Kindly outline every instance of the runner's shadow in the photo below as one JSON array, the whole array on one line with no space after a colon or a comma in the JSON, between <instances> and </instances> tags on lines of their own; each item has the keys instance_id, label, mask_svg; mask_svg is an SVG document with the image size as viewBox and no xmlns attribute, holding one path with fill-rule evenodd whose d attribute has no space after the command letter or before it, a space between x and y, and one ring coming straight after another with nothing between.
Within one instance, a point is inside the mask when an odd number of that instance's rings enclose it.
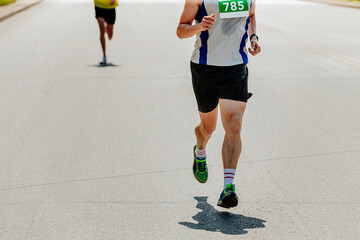
<instances>
[{"instance_id":1,"label":"runner's shadow","mask_svg":"<svg viewBox=\"0 0 360 240\"><path fill-rule=\"evenodd\" d=\"M100 64L88 64L89 67L97 67L101 68L110 67L122 67L122 65L118 65L111 63L107 63L106 65Z\"/></svg>"},{"instance_id":2,"label":"runner's shadow","mask_svg":"<svg viewBox=\"0 0 360 240\"><path fill-rule=\"evenodd\" d=\"M199 223L185 222L179 222L179 224L193 229L199 230L203 230L213 232L219 232L230 235L239 235L247 233L246 229L264 228L264 220L255 218L248 217L238 214L234 214L229 212L223 211L219 211L207 202L207 197L194 197L198 202L196 208L203 210L196 215L192 218Z\"/></svg>"}]
</instances>

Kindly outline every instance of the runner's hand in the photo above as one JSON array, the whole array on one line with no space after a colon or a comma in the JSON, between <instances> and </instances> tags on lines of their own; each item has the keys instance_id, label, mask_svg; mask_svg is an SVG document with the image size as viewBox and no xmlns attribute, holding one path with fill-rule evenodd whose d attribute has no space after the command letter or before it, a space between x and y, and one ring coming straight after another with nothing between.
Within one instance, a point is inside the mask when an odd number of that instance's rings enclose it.
<instances>
[{"instance_id":1,"label":"runner's hand","mask_svg":"<svg viewBox=\"0 0 360 240\"><path fill-rule=\"evenodd\" d=\"M110 5L114 5L116 1L117 0L111 0Z\"/></svg>"},{"instance_id":2,"label":"runner's hand","mask_svg":"<svg viewBox=\"0 0 360 240\"><path fill-rule=\"evenodd\" d=\"M261 52L261 48L257 41L257 39L253 38L252 37L251 44L251 48L249 48L249 52L254 56L260 53Z\"/></svg>"},{"instance_id":3,"label":"runner's hand","mask_svg":"<svg viewBox=\"0 0 360 240\"><path fill-rule=\"evenodd\" d=\"M202 31L210 30L213 26L213 25L215 22L215 14L213 14L209 16L205 16L202 21L201 24Z\"/></svg>"}]
</instances>

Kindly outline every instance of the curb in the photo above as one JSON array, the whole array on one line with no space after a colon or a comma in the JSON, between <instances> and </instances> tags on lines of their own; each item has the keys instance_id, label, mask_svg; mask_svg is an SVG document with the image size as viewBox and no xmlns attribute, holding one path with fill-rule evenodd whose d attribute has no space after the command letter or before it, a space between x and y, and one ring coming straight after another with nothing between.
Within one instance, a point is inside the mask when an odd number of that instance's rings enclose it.
<instances>
[{"instance_id":1,"label":"curb","mask_svg":"<svg viewBox=\"0 0 360 240\"><path fill-rule=\"evenodd\" d=\"M307 1L311 1L321 3L333 5L345 7L360 8L360 3L357 3L345 1L341 1L325 0L304 0Z\"/></svg>"},{"instance_id":2,"label":"curb","mask_svg":"<svg viewBox=\"0 0 360 240\"><path fill-rule=\"evenodd\" d=\"M2 6L0 9L0 22L13 16L34 6L40 3L45 0L35 0L37 1L32 1L32 2L28 4L24 4L25 1L21 1L20 4L17 2L12 3L8 5Z\"/></svg>"}]
</instances>

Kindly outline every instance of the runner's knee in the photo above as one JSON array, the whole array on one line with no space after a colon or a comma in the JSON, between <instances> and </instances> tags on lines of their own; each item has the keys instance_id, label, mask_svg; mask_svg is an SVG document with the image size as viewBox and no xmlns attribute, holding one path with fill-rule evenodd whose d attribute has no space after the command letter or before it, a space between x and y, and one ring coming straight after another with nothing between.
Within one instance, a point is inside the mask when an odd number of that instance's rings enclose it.
<instances>
[{"instance_id":1,"label":"runner's knee","mask_svg":"<svg viewBox=\"0 0 360 240\"><path fill-rule=\"evenodd\" d=\"M102 37L100 38L105 37L105 28L100 28L100 37Z\"/></svg>"},{"instance_id":2,"label":"runner's knee","mask_svg":"<svg viewBox=\"0 0 360 240\"><path fill-rule=\"evenodd\" d=\"M243 115L239 113L226 113L228 114L224 114L225 122L224 127L226 132L229 133L238 134L241 132L241 128L242 124Z\"/></svg>"},{"instance_id":3,"label":"runner's knee","mask_svg":"<svg viewBox=\"0 0 360 240\"><path fill-rule=\"evenodd\" d=\"M212 134L215 130L216 129L216 125L206 124L203 123L200 125L202 133L206 136L208 137L212 135Z\"/></svg>"}]
</instances>

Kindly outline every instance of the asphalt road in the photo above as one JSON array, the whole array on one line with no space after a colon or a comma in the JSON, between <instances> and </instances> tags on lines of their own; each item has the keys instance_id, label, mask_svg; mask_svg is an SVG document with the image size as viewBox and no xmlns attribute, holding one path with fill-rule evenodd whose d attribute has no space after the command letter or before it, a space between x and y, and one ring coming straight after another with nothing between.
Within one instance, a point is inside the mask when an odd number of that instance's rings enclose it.
<instances>
[{"instance_id":1,"label":"asphalt road","mask_svg":"<svg viewBox=\"0 0 360 240\"><path fill-rule=\"evenodd\" d=\"M169 239L242 239L360 240L360 55L360 10L308 2L259 0L257 12L260 41L263 51L260 56L250 58L250 88L254 95L247 108L243 130L244 148L235 181L240 199L240 206L227 212L216 207L223 179L220 151L223 131L220 123L208 147L210 179L206 185L197 184L192 175L192 148L195 141L193 131L198 119L190 78L189 61L194 39L178 40L175 34L176 27L183 5L183 1L130 0L120 1L114 38L108 46L108 57L113 66L98 68L97 63L102 59L92 1L78 0L48 0L0 23L0 240L43 240L64 239L68 240Z\"/></svg>"}]
</instances>

